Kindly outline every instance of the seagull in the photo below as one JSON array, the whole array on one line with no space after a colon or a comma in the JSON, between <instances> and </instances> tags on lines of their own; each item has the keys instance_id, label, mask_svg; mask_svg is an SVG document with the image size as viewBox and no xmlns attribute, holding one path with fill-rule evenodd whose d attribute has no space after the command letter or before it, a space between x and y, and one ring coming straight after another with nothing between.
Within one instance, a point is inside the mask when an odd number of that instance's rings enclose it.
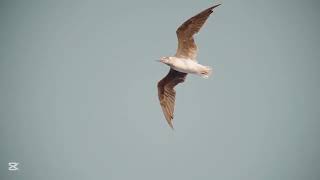
<instances>
[{"instance_id":1,"label":"seagull","mask_svg":"<svg viewBox=\"0 0 320 180\"><path fill-rule=\"evenodd\" d=\"M192 17L183 23L176 31L177 36L178 40L178 47L175 55L167 57L161 57L158 61L171 67L170 68L169 72L163 79L159 81L157 85L158 89L158 96L162 110L169 126L173 129L173 118L175 102L175 97L176 93L174 87L178 84L184 82L188 73L198 75L204 78L208 78L212 72L212 68L208 66L200 65L196 59L197 51L197 47L194 40L193 35L199 32L199 31L215 8L222 4L218 4L204 10L198 14Z\"/></svg>"}]
</instances>

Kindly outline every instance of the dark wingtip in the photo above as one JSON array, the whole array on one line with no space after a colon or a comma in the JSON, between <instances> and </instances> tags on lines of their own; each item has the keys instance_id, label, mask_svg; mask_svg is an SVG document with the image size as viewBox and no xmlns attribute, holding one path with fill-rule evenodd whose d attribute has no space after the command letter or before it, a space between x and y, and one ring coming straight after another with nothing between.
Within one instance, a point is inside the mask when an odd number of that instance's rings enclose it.
<instances>
[{"instance_id":1,"label":"dark wingtip","mask_svg":"<svg viewBox=\"0 0 320 180\"><path fill-rule=\"evenodd\" d=\"M173 123L172 125L172 120L169 122L168 120L168 124L172 130L174 130Z\"/></svg>"},{"instance_id":2,"label":"dark wingtip","mask_svg":"<svg viewBox=\"0 0 320 180\"><path fill-rule=\"evenodd\" d=\"M211 7L211 9L213 9L221 5L221 3L220 3L218 4L217 4Z\"/></svg>"}]
</instances>

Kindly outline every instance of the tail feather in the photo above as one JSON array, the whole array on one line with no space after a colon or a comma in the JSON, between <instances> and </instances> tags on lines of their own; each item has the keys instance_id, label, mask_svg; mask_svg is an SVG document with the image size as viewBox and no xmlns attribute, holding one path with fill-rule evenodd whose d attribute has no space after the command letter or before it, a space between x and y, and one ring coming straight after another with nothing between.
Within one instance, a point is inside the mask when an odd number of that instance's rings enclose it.
<instances>
[{"instance_id":1,"label":"tail feather","mask_svg":"<svg viewBox=\"0 0 320 180\"><path fill-rule=\"evenodd\" d=\"M209 77L212 73L212 68L208 66L204 66L200 72L200 74L199 75L204 78L206 79L209 78Z\"/></svg>"}]
</instances>

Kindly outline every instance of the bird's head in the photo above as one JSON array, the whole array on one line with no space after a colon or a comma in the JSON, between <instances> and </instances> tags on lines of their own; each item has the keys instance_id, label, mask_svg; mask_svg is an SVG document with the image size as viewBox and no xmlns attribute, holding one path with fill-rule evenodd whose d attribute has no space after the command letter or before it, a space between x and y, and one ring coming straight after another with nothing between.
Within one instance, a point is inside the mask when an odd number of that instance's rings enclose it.
<instances>
[{"instance_id":1,"label":"bird's head","mask_svg":"<svg viewBox=\"0 0 320 180\"><path fill-rule=\"evenodd\" d=\"M169 65L171 64L171 57L161 57L159 61L158 59L159 62Z\"/></svg>"}]
</instances>

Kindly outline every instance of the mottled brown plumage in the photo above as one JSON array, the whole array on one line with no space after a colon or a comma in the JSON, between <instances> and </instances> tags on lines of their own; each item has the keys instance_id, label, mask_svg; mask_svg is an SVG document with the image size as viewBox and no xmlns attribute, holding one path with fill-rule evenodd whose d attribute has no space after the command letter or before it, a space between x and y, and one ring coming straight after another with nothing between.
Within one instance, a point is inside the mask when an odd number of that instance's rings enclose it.
<instances>
[{"instance_id":1,"label":"mottled brown plumage","mask_svg":"<svg viewBox=\"0 0 320 180\"><path fill-rule=\"evenodd\" d=\"M187 73L185 73L179 72L173 69L170 69L169 73L160 81L158 83L158 95L161 107L163 111L165 117L170 127L173 128L173 126L172 122L174 114L175 98L176 93L174 89L175 86L180 83L184 82L184 81L186 77Z\"/></svg>"},{"instance_id":2,"label":"mottled brown plumage","mask_svg":"<svg viewBox=\"0 0 320 180\"><path fill-rule=\"evenodd\" d=\"M178 46L177 51L175 56L181 58L193 59L194 60L196 59L197 51L197 47L194 40L193 35L199 32L199 31L213 11L212 10L222 4L218 4L207 9L192 17L183 23L176 31L176 32L178 39Z\"/></svg>"},{"instance_id":3,"label":"mottled brown plumage","mask_svg":"<svg viewBox=\"0 0 320 180\"><path fill-rule=\"evenodd\" d=\"M175 57L180 58L191 59L196 61L197 49L193 36L194 34L198 33L201 28L210 15L213 11L212 10L216 7L220 5L220 4L207 8L207 9L192 17L183 23L176 31L178 39L178 46L177 51ZM173 128L173 124L172 121L174 116L175 98L176 93L174 87L178 84L184 82L187 75L187 73L180 72L170 68L169 72L163 79L158 82L158 95L160 102L161 107L165 117L170 127Z\"/></svg>"}]
</instances>

